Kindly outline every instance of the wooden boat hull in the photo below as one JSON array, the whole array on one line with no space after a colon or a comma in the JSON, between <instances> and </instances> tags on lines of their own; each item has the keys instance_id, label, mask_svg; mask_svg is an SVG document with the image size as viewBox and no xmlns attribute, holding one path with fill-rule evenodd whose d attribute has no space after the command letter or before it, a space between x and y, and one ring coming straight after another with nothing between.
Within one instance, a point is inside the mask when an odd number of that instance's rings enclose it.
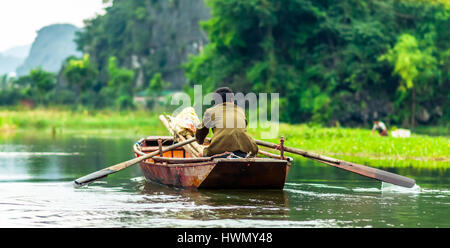
<instances>
[{"instance_id":1,"label":"wooden boat hull","mask_svg":"<svg viewBox=\"0 0 450 248\"><path fill-rule=\"evenodd\" d=\"M178 188L233 189L283 189L290 167L290 162L286 160L267 158L217 158L213 159L203 158L190 158L190 155L183 150L175 150L175 151L164 153L161 158L149 159L141 162L140 167L143 172L146 179L161 184Z\"/></svg>"},{"instance_id":2,"label":"wooden boat hull","mask_svg":"<svg viewBox=\"0 0 450 248\"><path fill-rule=\"evenodd\" d=\"M277 161L273 159L260 159L215 159L209 162L186 164L164 164L148 162L141 162L140 166L146 178L151 181L170 186L182 188L214 188L218 189L231 188L283 189L287 177L290 165L288 162Z\"/></svg>"},{"instance_id":3,"label":"wooden boat hull","mask_svg":"<svg viewBox=\"0 0 450 248\"><path fill-rule=\"evenodd\" d=\"M154 182L170 186L181 188L198 188L205 179L209 174L214 167L214 163L204 163L201 165L191 165L169 166L155 163L141 162L140 165L146 179L150 180Z\"/></svg>"}]
</instances>

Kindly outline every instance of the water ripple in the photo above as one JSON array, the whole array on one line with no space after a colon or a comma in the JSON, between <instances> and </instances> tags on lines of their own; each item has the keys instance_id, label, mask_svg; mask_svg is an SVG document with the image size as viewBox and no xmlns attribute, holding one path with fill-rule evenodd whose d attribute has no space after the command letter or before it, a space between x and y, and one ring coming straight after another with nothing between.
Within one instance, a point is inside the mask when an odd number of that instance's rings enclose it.
<instances>
[{"instance_id":1,"label":"water ripple","mask_svg":"<svg viewBox=\"0 0 450 248\"><path fill-rule=\"evenodd\" d=\"M57 152L0 152L0 158L20 157L34 157L53 156L76 156L81 154L76 152L75 153Z\"/></svg>"}]
</instances>

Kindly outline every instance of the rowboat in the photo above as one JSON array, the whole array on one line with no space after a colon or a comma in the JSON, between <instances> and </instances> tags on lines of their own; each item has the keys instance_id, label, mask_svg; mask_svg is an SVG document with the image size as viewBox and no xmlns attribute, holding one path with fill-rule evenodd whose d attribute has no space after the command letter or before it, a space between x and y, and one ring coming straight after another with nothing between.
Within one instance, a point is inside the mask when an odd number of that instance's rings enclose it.
<instances>
[{"instance_id":1,"label":"rowboat","mask_svg":"<svg viewBox=\"0 0 450 248\"><path fill-rule=\"evenodd\" d=\"M234 156L231 153L220 156L202 157L196 157L190 154L188 150L182 147L165 152L163 152L163 148L174 144L174 138L170 136L149 136L135 143L133 147L134 152L137 157L160 150L160 154L149 159L144 160L140 162L140 167L147 180L172 187L179 188L220 189L282 189L286 181L292 159L288 157L274 158L252 157L254 158L242 158Z\"/></svg>"}]
</instances>

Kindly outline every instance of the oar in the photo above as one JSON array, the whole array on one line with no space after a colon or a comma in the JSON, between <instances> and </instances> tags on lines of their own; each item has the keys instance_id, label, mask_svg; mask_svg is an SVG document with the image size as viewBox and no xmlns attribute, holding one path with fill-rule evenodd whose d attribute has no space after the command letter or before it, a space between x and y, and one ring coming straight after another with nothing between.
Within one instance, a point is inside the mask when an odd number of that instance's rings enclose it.
<instances>
[{"instance_id":1,"label":"oar","mask_svg":"<svg viewBox=\"0 0 450 248\"><path fill-rule=\"evenodd\" d=\"M392 184L409 188L413 187L415 184L415 180L399 175L385 171L366 166L337 159L324 156L310 152L304 151L296 148L292 148L284 146L284 151L300 155L314 160L323 163L345 170L367 177ZM274 149L278 149L278 145L273 143L257 140L254 141L259 145L267 147Z\"/></svg>"},{"instance_id":2,"label":"oar","mask_svg":"<svg viewBox=\"0 0 450 248\"><path fill-rule=\"evenodd\" d=\"M115 173L131 166L144 160L160 154L159 150L136 158L120 163L90 174L75 180L74 184L77 188L88 184L97 180L105 177L111 174ZM166 152L185 145L195 141L195 137L173 145L172 145L162 149L162 152Z\"/></svg>"}]
</instances>

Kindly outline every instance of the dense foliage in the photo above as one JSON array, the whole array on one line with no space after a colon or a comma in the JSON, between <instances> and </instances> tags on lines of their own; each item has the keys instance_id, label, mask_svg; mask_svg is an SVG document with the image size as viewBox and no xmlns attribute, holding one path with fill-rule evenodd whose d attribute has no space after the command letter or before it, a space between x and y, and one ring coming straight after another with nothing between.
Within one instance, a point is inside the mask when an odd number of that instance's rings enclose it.
<instances>
[{"instance_id":1,"label":"dense foliage","mask_svg":"<svg viewBox=\"0 0 450 248\"><path fill-rule=\"evenodd\" d=\"M133 98L134 94L133 86L134 84L134 71L121 67L117 66L117 60L114 56L109 58L107 74L109 82L103 83L98 80L98 73L97 66L90 60L90 56L87 54L80 58L71 56L64 62L59 76L53 73L45 71L40 68L34 69L27 75L16 78L8 78L7 75L0 77L0 105L13 105L21 103L23 105L33 106L37 104L45 106L52 105L69 105L75 107L81 106L91 108L101 108L110 107L118 109L130 109L134 108Z\"/></svg>"},{"instance_id":2,"label":"dense foliage","mask_svg":"<svg viewBox=\"0 0 450 248\"><path fill-rule=\"evenodd\" d=\"M410 106L417 106L418 120L425 123L449 120L448 106L449 102L450 5L447 1L414 1L374 0L370 1L350 0L343 1L321 0L228 0L206 0L212 11L212 18L201 25L209 35L210 42L200 55L192 57L186 66L187 76L192 84L201 83L208 91L226 84L237 91L250 92L279 92L282 97L280 110L283 121L294 122L310 121L333 124L337 121L347 124L368 122L373 118L380 117L391 123L406 125L412 114ZM416 91L418 96L413 99Z\"/></svg>"},{"instance_id":3,"label":"dense foliage","mask_svg":"<svg viewBox=\"0 0 450 248\"><path fill-rule=\"evenodd\" d=\"M37 68L30 71L29 75L11 79L6 76L2 76L0 79L0 105L13 105L21 101L26 104L25 101L33 106L35 102L44 105L52 101L51 99L53 91L56 85L56 78L55 74L45 71L40 68Z\"/></svg>"},{"instance_id":4,"label":"dense foliage","mask_svg":"<svg viewBox=\"0 0 450 248\"><path fill-rule=\"evenodd\" d=\"M9 79L5 77L0 79L0 105L8 105L26 101L42 104L58 104L96 108L110 107L124 109L134 108L133 96L146 96L152 98L146 105L152 107L164 90L192 90L194 84L202 84L205 94L220 86L231 86L236 92L279 92L281 120L289 123L310 122L332 125L365 125L378 116L391 125L407 127L416 124L446 124L450 119L449 106L450 92L450 3L446 0L270 0L206 0L206 6L204 0L109 0L110 6L106 8L106 14L87 20L85 28L77 34L76 43L85 56L67 58L57 76L37 68L23 77Z\"/></svg>"}]
</instances>

